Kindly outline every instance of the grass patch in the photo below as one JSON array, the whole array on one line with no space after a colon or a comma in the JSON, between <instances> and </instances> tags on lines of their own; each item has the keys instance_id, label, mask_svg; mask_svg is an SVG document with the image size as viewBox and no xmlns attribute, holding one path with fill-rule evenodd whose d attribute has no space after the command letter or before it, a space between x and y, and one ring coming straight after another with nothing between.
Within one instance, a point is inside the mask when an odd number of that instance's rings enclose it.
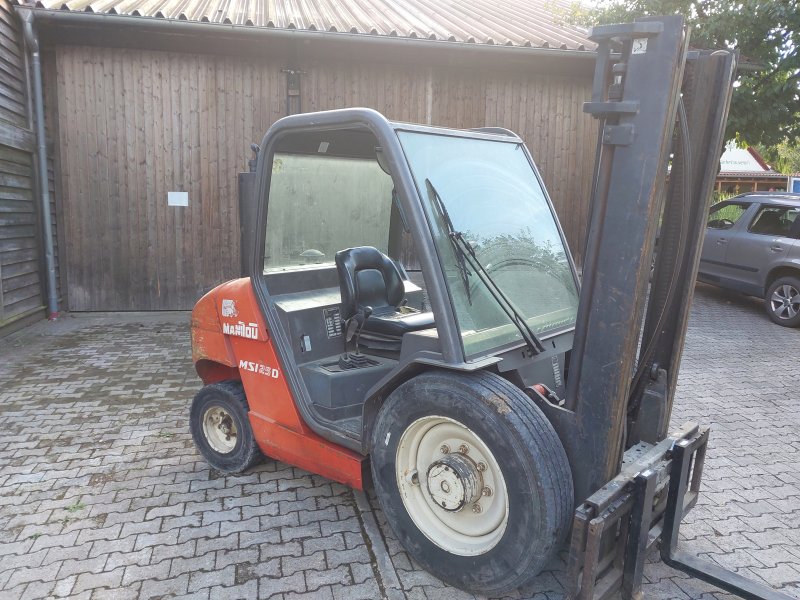
<instances>
[{"instance_id":1,"label":"grass patch","mask_svg":"<svg viewBox=\"0 0 800 600\"><path fill-rule=\"evenodd\" d=\"M78 511L86 508L86 505L80 502L81 501L76 501L75 503L71 505L66 507L65 509L67 512L74 513Z\"/></svg>"}]
</instances>

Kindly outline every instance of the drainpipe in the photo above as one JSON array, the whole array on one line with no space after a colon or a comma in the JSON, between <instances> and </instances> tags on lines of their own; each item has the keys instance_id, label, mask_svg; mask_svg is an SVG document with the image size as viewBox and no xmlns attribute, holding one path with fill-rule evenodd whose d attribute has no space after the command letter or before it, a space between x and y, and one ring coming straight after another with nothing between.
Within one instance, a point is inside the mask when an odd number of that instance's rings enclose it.
<instances>
[{"instance_id":1,"label":"drainpipe","mask_svg":"<svg viewBox=\"0 0 800 600\"><path fill-rule=\"evenodd\" d=\"M38 171L46 271L47 312L49 320L55 320L58 316L58 303L52 227L52 217L50 208L47 153L46 144L42 79L39 43L33 24L34 16L31 10L20 7L18 8L23 24L24 39L31 55L33 86L34 95L33 100L35 116L35 132L37 143L37 171Z\"/></svg>"}]
</instances>

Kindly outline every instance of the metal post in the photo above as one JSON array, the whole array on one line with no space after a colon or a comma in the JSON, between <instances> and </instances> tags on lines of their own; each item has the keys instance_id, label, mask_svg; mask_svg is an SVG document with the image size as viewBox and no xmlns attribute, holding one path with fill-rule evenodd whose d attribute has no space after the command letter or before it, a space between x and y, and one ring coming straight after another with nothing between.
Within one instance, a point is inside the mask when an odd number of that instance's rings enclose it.
<instances>
[{"instance_id":1,"label":"metal post","mask_svg":"<svg viewBox=\"0 0 800 600\"><path fill-rule=\"evenodd\" d=\"M43 91L39 43L33 24L34 17L31 10L18 8L22 19L25 42L31 53L31 57L34 92L35 132L37 143L37 169L38 173L42 223L45 252L47 303L48 319L55 320L58 316L58 305L52 224L52 217L50 208L47 153L45 131Z\"/></svg>"},{"instance_id":2,"label":"metal post","mask_svg":"<svg viewBox=\"0 0 800 600\"><path fill-rule=\"evenodd\" d=\"M735 76L736 58L732 53L717 51L713 52L693 52L687 61L683 92L688 132L686 154L681 132L675 152L659 237L655 272L653 276L639 359L640 375L633 388L628 412L632 423L628 444L643 441L653 443L665 436L670 418L701 250L706 218L724 141L725 124Z\"/></svg>"},{"instance_id":3,"label":"metal post","mask_svg":"<svg viewBox=\"0 0 800 600\"><path fill-rule=\"evenodd\" d=\"M625 434L627 401L643 315L649 274L649 262L662 202L661 187L664 177L688 41L681 16L639 20L634 24L598 27L591 34L608 53L611 40L621 40L622 52L611 67L598 73L593 101L585 105L585 110L603 119L600 167L601 181L597 184L593 201L582 290L565 405L575 413L572 433L559 432L571 461L577 501L582 501L619 473Z\"/></svg>"},{"instance_id":4,"label":"metal post","mask_svg":"<svg viewBox=\"0 0 800 600\"><path fill-rule=\"evenodd\" d=\"M252 262L253 248L255 244L257 219L257 203L255 197L257 187L256 174L256 166L260 147L256 144L251 144L251 149L254 154L254 158L248 161L249 172L239 172L238 177L240 237L239 243L240 259L240 277L248 277L252 275L250 271Z\"/></svg>"}]
</instances>

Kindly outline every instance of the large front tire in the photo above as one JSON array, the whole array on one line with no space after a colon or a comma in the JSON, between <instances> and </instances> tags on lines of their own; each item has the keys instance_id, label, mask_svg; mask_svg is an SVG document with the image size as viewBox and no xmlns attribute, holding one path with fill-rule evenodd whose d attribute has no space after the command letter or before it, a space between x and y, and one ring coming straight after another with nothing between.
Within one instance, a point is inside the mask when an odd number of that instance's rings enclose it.
<instances>
[{"instance_id":1,"label":"large front tire","mask_svg":"<svg viewBox=\"0 0 800 600\"><path fill-rule=\"evenodd\" d=\"M463 589L489 595L500 595L524 585L539 573L558 548L568 531L573 505L573 486L565 451L550 423L526 395L500 376L486 372L468 374L436 371L422 374L400 385L385 401L376 420L371 439L372 473L378 499L388 521L403 546L423 567L445 581Z\"/></svg>"}]
</instances>

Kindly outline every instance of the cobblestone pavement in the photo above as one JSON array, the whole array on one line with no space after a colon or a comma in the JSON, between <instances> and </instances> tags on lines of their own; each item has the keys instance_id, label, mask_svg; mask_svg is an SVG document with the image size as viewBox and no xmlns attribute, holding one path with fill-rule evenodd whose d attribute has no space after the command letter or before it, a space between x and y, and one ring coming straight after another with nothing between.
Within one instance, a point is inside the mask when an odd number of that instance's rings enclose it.
<instances>
[{"instance_id":1,"label":"cobblestone pavement","mask_svg":"<svg viewBox=\"0 0 800 600\"><path fill-rule=\"evenodd\" d=\"M225 477L210 469L196 453L187 430L188 403L199 386L189 360L188 317L182 314L69 317L55 324L40 323L0 342L0 598L136 598L173 597L212 598L472 598L469 594L450 588L416 566L396 542L374 499L304 471L270 460L246 475ZM757 302L700 285L694 305L673 422L696 420L713 425L701 499L682 529L685 548L800 598L800 405L797 392L800 370L797 352L800 331L780 328L769 322ZM656 562L645 567L647 599L713 599L727 596ZM563 597L563 555L530 587L513 598L557 599Z\"/></svg>"}]
</instances>

